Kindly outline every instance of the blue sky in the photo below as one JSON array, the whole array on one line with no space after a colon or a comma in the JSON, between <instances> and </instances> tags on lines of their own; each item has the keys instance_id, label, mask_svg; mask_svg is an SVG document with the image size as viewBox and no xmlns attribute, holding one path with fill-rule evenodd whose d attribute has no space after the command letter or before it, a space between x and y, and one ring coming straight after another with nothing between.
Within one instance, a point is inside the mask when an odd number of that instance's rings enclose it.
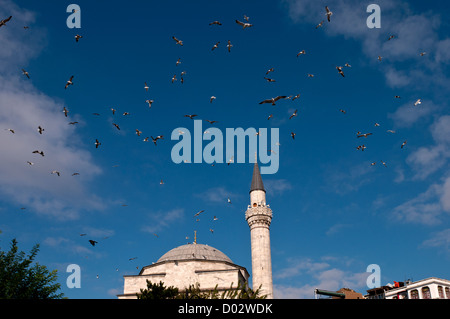
<instances>
[{"instance_id":1,"label":"blue sky","mask_svg":"<svg viewBox=\"0 0 450 319\"><path fill-rule=\"evenodd\" d=\"M347 286L365 294L368 264L379 264L382 284L411 278L417 280L433 276L450 279L450 214L450 118L448 100L450 53L449 24L442 13L449 8L445 2L403 1L377 1L381 9L381 29L369 29L366 24L368 1L197 1L193 4L182 1L75 1L81 8L81 30L66 27L68 1L22 1L0 0L0 18L13 17L0 31L3 50L0 54L0 204L0 247L7 249L12 238L17 238L21 250L29 251L34 244L40 243L39 262L57 270L64 294L70 298L114 298L123 291L123 275L132 275L173 248L192 241L196 229L199 243L214 246L251 273L250 237L244 214L248 204L253 163L215 164L173 164L171 132L181 126L193 132L193 121L183 115L197 113L199 119L217 120L216 128L280 128L279 172L262 176L274 215L271 227L272 265L276 298L313 298L314 288L335 290ZM79 264L82 272L80 289L70 289L65 286L68 264ZM300 99L278 101L277 106L257 103L270 97L299 94ZM316 25L325 18L325 4L333 11L331 21L316 29ZM253 26L244 30L234 22L246 15ZM143 137L165 135L157 146ZM269 76L277 81L269 84L264 78L267 70L274 67ZM74 84L65 91L64 84L74 74ZM357 131L374 134L366 138L356 138ZM335 68L347 64L343 78ZM183 40L184 46L176 45L171 36ZM192 215L204 208L199 222ZM227 39L234 44L230 53L226 50ZM179 80L181 71L187 71L182 85ZM31 152L44 149L45 158ZM30 73L30 80L22 74L22 67ZM41 136L36 130L39 125L46 129ZM155 100L150 109L146 103L147 98ZM77 44L74 38L76 34L84 36ZM299 116L288 119L296 108ZM355 147L363 144L367 147L363 152ZM67 119L62 111L64 106L69 110ZM218 19L222 26L208 24ZM219 40L219 47L212 52L211 48ZM99 241L93 248L88 239ZM95 149L95 138L103 144ZM111 123L120 124L120 132ZM173 74L179 79L171 84ZM302 49L306 54L296 57Z\"/></svg>"}]
</instances>

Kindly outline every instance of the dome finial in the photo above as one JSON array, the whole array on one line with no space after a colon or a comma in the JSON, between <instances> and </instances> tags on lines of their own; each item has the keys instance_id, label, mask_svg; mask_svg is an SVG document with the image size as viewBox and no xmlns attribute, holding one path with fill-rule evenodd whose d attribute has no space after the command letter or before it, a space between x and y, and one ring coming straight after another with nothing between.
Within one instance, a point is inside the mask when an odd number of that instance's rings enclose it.
<instances>
[{"instance_id":1,"label":"dome finial","mask_svg":"<svg viewBox=\"0 0 450 319\"><path fill-rule=\"evenodd\" d=\"M195 229L194 234L194 242L192 243L197 244L197 236L196 235L197 231Z\"/></svg>"}]
</instances>

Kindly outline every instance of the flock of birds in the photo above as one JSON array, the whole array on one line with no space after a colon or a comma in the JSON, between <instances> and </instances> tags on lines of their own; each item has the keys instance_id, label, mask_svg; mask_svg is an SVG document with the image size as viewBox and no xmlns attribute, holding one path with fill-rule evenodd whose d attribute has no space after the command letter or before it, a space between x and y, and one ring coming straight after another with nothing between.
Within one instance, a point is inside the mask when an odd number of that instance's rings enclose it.
<instances>
[{"instance_id":1,"label":"flock of birds","mask_svg":"<svg viewBox=\"0 0 450 319\"><path fill-rule=\"evenodd\" d=\"M295 100L300 98L300 94L288 96L282 95L265 99L259 102L260 105L267 104L274 106L281 100ZM249 17L244 15L244 21L235 20L235 23L244 29L254 27L250 21ZM151 136L143 138L143 142L147 142L151 139L156 147L158 141L164 139L164 135L158 135L155 137ZM345 63L344 66L335 66L339 75L345 78L345 68L351 68L350 63ZM363 133L358 131L356 135L357 139L366 139L374 134L371 132ZM277 82L274 79L269 77L274 68L271 68L266 71L264 78L267 82ZM74 74L66 82L64 87L65 91L74 85ZM326 5L324 13L329 24L333 13ZM183 46L183 41L175 36L171 36L176 45ZM12 16L0 21L0 28L5 26L12 18ZM40 150L35 150L31 153L45 157L44 151ZM221 21L213 21L208 24L211 26L222 26ZM368 147L364 144L356 146L356 150L363 151ZM226 46L228 52L231 52L233 45L229 39ZM206 211L201 210L194 214L194 218L198 221L200 215ZM96 138L94 143L96 150L103 144ZM221 42L217 41L211 48L212 51L217 50ZM61 109L65 117L68 117L69 111L65 106ZM45 128L38 126L36 131L41 135L45 132ZM96 246L99 242L90 238L88 241L90 245ZM307 53L304 49L295 54L298 58ZM298 116L297 108L289 117L290 120ZM196 118L198 114L187 114L183 116L192 119ZM30 74L24 69L22 69L22 74L30 80ZM147 98L146 102L151 109L154 100ZM74 37L77 44L83 37L78 34ZM324 26L325 19L316 25L316 29ZM150 88L146 81L143 88L147 93ZM62 175L58 170L54 170L50 173L59 176ZM171 79L172 84L178 80L176 73ZM210 96L210 104L217 100L216 96ZM180 81L184 83L184 76L186 72L181 72ZM290 132L291 139L295 140L296 132ZM421 104L421 99L418 99L414 104L415 107ZM118 123L112 123L117 130L121 129ZM136 128L136 134L141 137L142 131ZM14 135L15 131L12 127L6 129ZM403 149L407 143L406 139L399 147ZM72 125L78 124L78 121L72 121L67 124ZM396 37L392 34L387 41L390 41ZM176 65L181 64L181 57L176 61ZM204 120L212 124L218 121L208 120ZM111 107L112 115L116 113L115 109ZM346 110L340 109L339 111L346 115ZM421 52L419 56L424 56L427 52ZM130 114L127 112L123 112L123 117ZM213 221L218 220L217 216L213 216ZM308 77L314 77L314 74L307 74ZM267 119L273 118L273 114L270 114ZM33 162L27 161L28 165L33 165ZM165 184L161 178L160 185ZM378 60L381 61L382 57L378 55ZM380 161L385 166L387 166L386 162ZM231 204L230 197L226 201ZM211 227L209 232L213 233L214 231ZM395 133L393 130L387 130L391 133ZM138 257L133 257L128 260L133 260ZM80 175L76 172L71 175ZM369 164L375 165L376 161ZM394 96L398 99L401 96ZM99 115L97 112L92 115ZM81 237L87 234L80 234ZM379 126L379 122L374 125ZM153 234L158 238L158 234ZM232 162L231 158L228 165ZM186 239L190 238L186 235ZM28 29L28 27L23 28Z\"/></svg>"}]
</instances>

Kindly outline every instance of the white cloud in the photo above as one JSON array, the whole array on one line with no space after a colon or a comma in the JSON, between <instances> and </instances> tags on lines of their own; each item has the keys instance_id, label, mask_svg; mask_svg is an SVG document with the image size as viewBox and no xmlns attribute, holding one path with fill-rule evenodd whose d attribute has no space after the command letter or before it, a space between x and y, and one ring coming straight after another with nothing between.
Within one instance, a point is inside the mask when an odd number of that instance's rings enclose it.
<instances>
[{"instance_id":1,"label":"white cloud","mask_svg":"<svg viewBox=\"0 0 450 319\"><path fill-rule=\"evenodd\" d=\"M301 24L306 24L312 27L325 20L323 27L317 30L331 36L341 36L345 39L352 39L360 42L362 51L368 59L368 63L374 65L385 74L387 84L393 88L414 86L421 89L426 85L431 88L435 87L444 88L448 87L450 79L439 65L442 63L448 63L450 56L449 51L450 43L449 39L440 39L438 32L442 19L440 15L428 12L415 13L408 2L399 0L380 0L376 2L381 7L381 29L371 29L367 27L366 22L369 13L365 12L370 3L357 0L342 1L330 0L325 3L312 0L287 0L283 2L287 7L289 16L294 23ZM326 21L324 5L328 5L333 14L330 22ZM402 70L399 69L398 62L406 62L412 62L409 66L402 64ZM383 62L377 61L377 56L383 56ZM389 35L395 35L393 39L388 41ZM426 56L418 56L422 52L427 52Z\"/></svg>"},{"instance_id":2,"label":"white cloud","mask_svg":"<svg viewBox=\"0 0 450 319\"><path fill-rule=\"evenodd\" d=\"M393 210L392 217L397 221L427 225L431 226L441 224L445 213L450 213L450 204L449 200L450 192L450 177L447 177L442 184L432 184L426 191L398 206Z\"/></svg>"},{"instance_id":3,"label":"white cloud","mask_svg":"<svg viewBox=\"0 0 450 319\"><path fill-rule=\"evenodd\" d=\"M274 273L274 294L275 298L284 299L310 299L314 298L314 291L316 288L334 291L344 287L350 288L358 292L364 293L368 273L364 272L358 273L332 266L330 262L349 261L345 258L337 258L326 256L321 258L322 261L314 261L310 258L300 259L292 259L288 260L289 266ZM289 280L290 284L277 284L284 280ZM292 282L303 282L296 287ZM296 278L301 276L301 279L297 280ZM345 267L349 266L347 262Z\"/></svg>"},{"instance_id":4,"label":"white cloud","mask_svg":"<svg viewBox=\"0 0 450 319\"><path fill-rule=\"evenodd\" d=\"M419 121L426 117L431 115L441 108L430 101L422 100L422 104L417 105L419 106L414 106L415 100L413 101L411 100L397 108L397 110L393 113L389 113L388 116L390 118L394 121L394 125L400 128L408 128Z\"/></svg>"},{"instance_id":5,"label":"white cloud","mask_svg":"<svg viewBox=\"0 0 450 319\"><path fill-rule=\"evenodd\" d=\"M5 16L13 15L11 21L1 28L0 39L3 49L0 54L0 69L3 73L0 77L0 146L2 150L0 172L0 195L2 200L19 205L39 214L58 219L67 220L78 218L81 210L102 210L104 205L95 194L90 193L86 183L102 172L101 168L94 164L90 152L79 147L80 139L74 126L70 125L62 112L63 101L52 98L37 90L29 79L22 75L21 68L33 58L37 56L45 43L45 31L33 27L33 37L22 27L34 22L34 14L17 6L10 1L4 0L0 9L0 15ZM39 125L45 130L41 136L37 131ZM31 153L36 150L43 151L45 156ZM54 170L60 171L61 177L50 173ZM80 173L79 177L71 175L76 172ZM14 135L6 129L14 129ZM27 161L35 164L28 166Z\"/></svg>"},{"instance_id":6,"label":"white cloud","mask_svg":"<svg viewBox=\"0 0 450 319\"><path fill-rule=\"evenodd\" d=\"M421 245L421 247L428 247L439 248L444 250L448 253L450 253L450 228L440 231L435 233L428 239L424 241Z\"/></svg>"},{"instance_id":7,"label":"white cloud","mask_svg":"<svg viewBox=\"0 0 450 319\"><path fill-rule=\"evenodd\" d=\"M184 209L180 208L176 208L178 209L173 209L168 211L160 212L156 212L149 214L151 220L150 225L142 227L141 230L145 232L154 233L159 232L168 227L175 222L180 221L184 216Z\"/></svg>"}]
</instances>

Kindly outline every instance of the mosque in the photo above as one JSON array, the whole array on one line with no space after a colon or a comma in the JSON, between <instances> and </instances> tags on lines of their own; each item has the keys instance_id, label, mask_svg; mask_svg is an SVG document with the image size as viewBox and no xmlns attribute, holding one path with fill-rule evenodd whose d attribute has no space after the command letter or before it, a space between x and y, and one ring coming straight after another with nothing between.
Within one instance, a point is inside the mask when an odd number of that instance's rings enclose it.
<instances>
[{"instance_id":1,"label":"mosque","mask_svg":"<svg viewBox=\"0 0 450 319\"><path fill-rule=\"evenodd\" d=\"M166 287L173 286L182 291L191 285L199 284L202 290L213 290L216 286L219 291L228 289L232 286L237 287L238 283L247 283L250 276L245 267L237 265L227 256L216 248L202 244L197 244L195 239L192 244L183 245L172 249L159 258L156 263L143 267L138 275L124 275L124 293L116 296L120 299L136 299L140 289L147 289L147 279L153 283L163 282ZM252 289L256 291L259 287L261 295L266 295L267 299L273 299L273 291L270 240L270 226L272 218L272 211L266 203L266 195L258 164L255 162L250 190L250 204L246 210L245 217L250 228L252 268Z\"/></svg>"}]
</instances>

